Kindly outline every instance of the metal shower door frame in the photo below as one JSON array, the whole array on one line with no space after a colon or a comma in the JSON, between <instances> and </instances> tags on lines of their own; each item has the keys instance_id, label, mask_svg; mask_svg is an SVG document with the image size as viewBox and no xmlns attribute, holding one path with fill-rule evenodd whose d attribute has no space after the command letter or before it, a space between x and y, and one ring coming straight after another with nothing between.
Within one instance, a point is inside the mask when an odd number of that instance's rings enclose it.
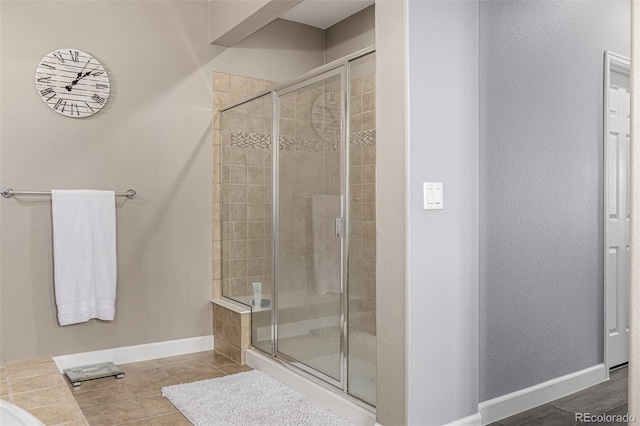
<instances>
[{"instance_id":1,"label":"metal shower door frame","mask_svg":"<svg viewBox=\"0 0 640 426\"><path fill-rule=\"evenodd\" d=\"M272 91L273 109L272 133L273 197L273 224L272 273L274 281L272 316L272 340L273 356L303 371L308 374L347 392L347 328L345 307L347 296L346 286L347 280L347 274L348 232L347 228L348 218L348 171L345 167L348 163L345 158L348 154L347 121L348 67L348 61L344 61L303 80L295 82ZM340 262L340 337L339 380L310 367L298 360L279 351L278 346L279 307L278 300L278 261L279 251L278 218L279 196L279 98L285 95L316 83L340 75L341 94L340 99L341 108L340 179L342 232Z\"/></svg>"},{"instance_id":2,"label":"metal shower door frame","mask_svg":"<svg viewBox=\"0 0 640 426\"><path fill-rule=\"evenodd\" d=\"M348 101L350 94L350 63L360 58L375 52L375 46L370 46L319 67L288 82L271 89L265 90L239 101L231 103L219 111L223 112L268 94L272 96L272 228L272 268L273 292L271 310L271 351L270 355L287 366L297 370L318 384L343 391L345 397L368 410L376 410L373 406L348 393L348 309L348 263L350 226L349 191L349 159L350 105ZM337 69L341 69L342 78L341 115L342 128L341 161L341 180L343 231L341 262L341 309L340 320L341 328L340 381L336 380L316 370L289 358L283 354L277 355L277 306L277 283L278 205L278 174L279 126L278 93L285 93L295 86L304 88L313 79ZM254 348L262 352L261 348Z\"/></svg>"}]
</instances>

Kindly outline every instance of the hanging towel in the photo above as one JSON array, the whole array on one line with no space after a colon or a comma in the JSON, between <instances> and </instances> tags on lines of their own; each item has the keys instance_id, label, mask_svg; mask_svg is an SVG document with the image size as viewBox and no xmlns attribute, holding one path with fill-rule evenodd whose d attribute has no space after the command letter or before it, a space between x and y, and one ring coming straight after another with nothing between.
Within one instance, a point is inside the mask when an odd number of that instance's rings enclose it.
<instances>
[{"instance_id":1,"label":"hanging towel","mask_svg":"<svg viewBox=\"0 0 640 426\"><path fill-rule=\"evenodd\" d=\"M52 201L55 293L58 312L58 319L61 326L84 322L92 318L104 320L113 320L115 313L116 281L116 238L115 195L114 191L72 190L52 190Z\"/></svg>"},{"instance_id":2,"label":"hanging towel","mask_svg":"<svg viewBox=\"0 0 640 426\"><path fill-rule=\"evenodd\" d=\"M309 293L313 295L321 295L333 292L340 293L341 253L341 239L336 237L335 228L335 219L341 217L341 197L336 195L312 195L312 221L314 278Z\"/></svg>"}]
</instances>

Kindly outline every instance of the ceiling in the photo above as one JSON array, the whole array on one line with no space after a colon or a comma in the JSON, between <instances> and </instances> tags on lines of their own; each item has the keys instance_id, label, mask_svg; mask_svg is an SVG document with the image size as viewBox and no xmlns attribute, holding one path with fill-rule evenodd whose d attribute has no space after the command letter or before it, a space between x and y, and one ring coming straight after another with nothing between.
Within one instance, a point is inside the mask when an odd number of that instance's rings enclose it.
<instances>
[{"instance_id":1,"label":"ceiling","mask_svg":"<svg viewBox=\"0 0 640 426\"><path fill-rule=\"evenodd\" d=\"M280 18L320 28L325 29L369 6L374 4L374 0L305 0L283 14Z\"/></svg>"}]
</instances>

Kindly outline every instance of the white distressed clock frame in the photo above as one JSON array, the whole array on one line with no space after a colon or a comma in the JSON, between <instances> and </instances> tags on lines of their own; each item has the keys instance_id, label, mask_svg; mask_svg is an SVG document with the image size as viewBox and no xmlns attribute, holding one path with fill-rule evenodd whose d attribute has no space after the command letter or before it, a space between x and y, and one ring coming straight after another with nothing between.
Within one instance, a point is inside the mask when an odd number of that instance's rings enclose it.
<instances>
[{"instance_id":1,"label":"white distressed clock frame","mask_svg":"<svg viewBox=\"0 0 640 426\"><path fill-rule=\"evenodd\" d=\"M61 115L73 118L83 118L91 116L100 111L107 103L110 93L110 83L108 75L102 64L90 54L77 49L64 48L55 50L46 55L38 64L35 75L35 84L38 94L46 105Z\"/></svg>"}]
</instances>

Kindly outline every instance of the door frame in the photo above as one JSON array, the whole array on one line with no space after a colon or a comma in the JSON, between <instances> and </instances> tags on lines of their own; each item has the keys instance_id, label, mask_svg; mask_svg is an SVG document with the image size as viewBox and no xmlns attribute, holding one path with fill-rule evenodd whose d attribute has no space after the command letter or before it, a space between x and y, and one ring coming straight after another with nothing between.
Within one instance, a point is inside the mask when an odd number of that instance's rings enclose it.
<instances>
[{"instance_id":1,"label":"door frame","mask_svg":"<svg viewBox=\"0 0 640 426\"><path fill-rule=\"evenodd\" d=\"M272 116L271 124L272 180L272 269L273 291L271 306L271 347L269 351L255 346L251 347L267 355L283 365L315 383L332 391L340 391L342 397L369 411L375 411L375 407L357 397L351 395L348 390L348 354L349 350L348 315L349 310L348 297L348 265L350 220L349 197L349 165L350 105L348 98L350 94L350 63L377 51L374 44L321 66L277 86L225 105L219 112L223 112L267 95L271 96ZM341 341L340 380L336 380L328 376L278 352L277 347L278 304L277 297L278 279L277 250L279 237L277 224L278 220L278 211L279 181L278 177L279 163L278 153L279 141L279 100L278 96L309 84L315 79L322 79L320 76L340 69L343 91L341 99L342 141L341 168L344 172L341 178L343 231L341 265ZM223 299L236 300L222 295Z\"/></svg>"},{"instance_id":2,"label":"door frame","mask_svg":"<svg viewBox=\"0 0 640 426\"><path fill-rule=\"evenodd\" d=\"M608 151L607 147L609 132L609 110L610 100L609 96L610 78L610 73L615 72L630 76L630 60L624 56L608 51L604 51L604 73L603 96L603 133L602 137L603 157L603 228L604 234L603 249L603 298L604 304L603 327L604 347L603 362L605 366L606 378L609 379L609 370L612 366L609 363L609 348L608 341L609 333L607 321L609 311L608 304L608 288L607 284L608 276L607 256L608 252L608 246L607 242L608 238L607 224L608 206L608 179L609 175L608 164Z\"/></svg>"},{"instance_id":3,"label":"door frame","mask_svg":"<svg viewBox=\"0 0 640 426\"><path fill-rule=\"evenodd\" d=\"M340 299L338 303L340 310L339 326L340 332L339 374L337 379L309 366L290 355L280 352L279 347L278 330L280 325L279 316L278 290L279 248L279 235L277 231L277 226L279 214L280 195L279 158L280 153L279 142L280 97L327 79L333 77L339 76L341 91L340 99L341 105L341 139L345 142L341 144L340 158L341 181L340 190L340 216L342 223L346 223L345 216L345 200L346 176L349 172L345 168L344 154L345 156L344 145L348 142L345 136L345 94L348 88L344 86L346 79L348 60L316 74L304 80L295 82L273 90L273 111L272 152L274 169L273 170L273 224L273 269L274 283L272 315L273 356L346 392L346 341L347 337L344 332L346 328L343 306L345 297L346 278L344 257L348 256L344 246L348 234L342 232L340 248Z\"/></svg>"}]
</instances>

